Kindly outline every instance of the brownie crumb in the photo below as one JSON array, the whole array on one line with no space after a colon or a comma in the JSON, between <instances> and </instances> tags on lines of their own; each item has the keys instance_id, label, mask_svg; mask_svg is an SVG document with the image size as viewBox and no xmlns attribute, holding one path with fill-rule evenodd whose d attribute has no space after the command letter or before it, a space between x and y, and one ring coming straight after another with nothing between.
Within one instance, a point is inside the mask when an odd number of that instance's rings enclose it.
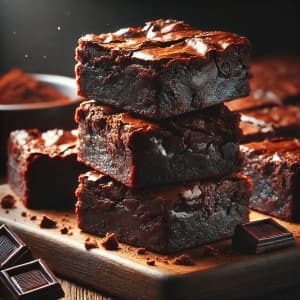
<instances>
[{"instance_id":1,"label":"brownie crumb","mask_svg":"<svg viewBox=\"0 0 300 300\"><path fill-rule=\"evenodd\" d=\"M10 209L15 208L16 199L12 195L8 194L6 195L4 195L1 199L1 207L4 209Z\"/></svg>"},{"instance_id":2,"label":"brownie crumb","mask_svg":"<svg viewBox=\"0 0 300 300\"><path fill-rule=\"evenodd\" d=\"M138 248L137 250L137 254L142 255L144 255L146 253L146 249L144 248Z\"/></svg>"},{"instance_id":3,"label":"brownie crumb","mask_svg":"<svg viewBox=\"0 0 300 300\"><path fill-rule=\"evenodd\" d=\"M88 250L95 248L99 248L98 244L96 240L91 240L90 238L86 238L85 243L85 248Z\"/></svg>"},{"instance_id":4,"label":"brownie crumb","mask_svg":"<svg viewBox=\"0 0 300 300\"><path fill-rule=\"evenodd\" d=\"M186 254L182 254L182 255L175 257L173 261L173 264L178 265L190 266L194 265L194 262L189 255Z\"/></svg>"},{"instance_id":5,"label":"brownie crumb","mask_svg":"<svg viewBox=\"0 0 300 300\"><path fill-rule=\"evenodd\" d=\"M30 220L34 220L33 221L37 219L37 217L36 216L32 216L31 215Z\"/></svg>"},{"instance_id":6,"label":"brownie crumb","mask_svg":"<svg viewBox=\"0 0 300 300\"><path fill-rule=\"evenodd\" d=\"M43 216L42 221L41 219L40 227L43 228L49 228L47 229L56 228L57 226L57 222L53 220L46 216Z\"/></svg>"},{"instance_id":7,"label":"brownie crumb","mask_svg":"<svg viewBox=\"0 0 300 300\"><path fill-rule=\"evenodd\" d=\"M9 210L6 210L5 213L8 214L9 214Z\"/></svg>"},{"instance_id":8,"label":"brownie crumb","mask_svg":"<svg viewBox=\"0 0 300 300\"><path fill-rule=\"evenodd\" d=\"M69 220L67 218L63 217L62 220L62 222L69 222Z\"/></svg>"},{"instance_id":9,"label":"brownie crumb","mask_svg":"<svg viewBox=\"0 0 300 300\"><path fill-rule=\"evenodd\" d=\"M155 260L153 259L147 258L147 259L146 263L151 266L154 266L155 264Z\"/></svg>"},{"instance_id":10,"label":"brownie crumb","mask_svg":"<svg viewBox=\"0 0 300 300\"><path fill-rule=\"evenodd\" d=\"M73 235L73 232L68 232L68 235L71 236Z\"/></svg>"},{"instance_id":11,"label":"brownie crumb","mask_svg":"<svg viewBox=\"0 0 300 300\"><path fill-rule=\"evenodd\" d=\"M64 227L60 229L61 234L67 234L68 232L68 228L66 227Z\"/></svg>"},{"instance_id":12,"label":"brownie crumb","mask_svg":"<svg viewBox=\"0 0 300 300\"><path fill-rule=\"evenodd\" d=\"M106 233L106 236L101 243L102 246L107 250L118 250L119 248L118 240L117 239L116 234L112 233Z\"/></svg>"},{"instance_id":13,"label":"brownie crumb","mask_svg":"<svg viewBox=\"0 0 300 300\"><path fill-rule=\"evenodd\" d=\"M204 255L209 256L216 257L220 255L220 251L216 248L212 246L208 245L204 246Z\"/></svg>"},{"instance_id":14,"label":"brownie crumb","mask_svg":"<svg viewBox=\"0 0 300 300\"><path fill-rule=\"evenodd\" d=\"M22 211L21 214L22 217L27 217L27 213L24 211Z\"/></svg>"}]
</instances>

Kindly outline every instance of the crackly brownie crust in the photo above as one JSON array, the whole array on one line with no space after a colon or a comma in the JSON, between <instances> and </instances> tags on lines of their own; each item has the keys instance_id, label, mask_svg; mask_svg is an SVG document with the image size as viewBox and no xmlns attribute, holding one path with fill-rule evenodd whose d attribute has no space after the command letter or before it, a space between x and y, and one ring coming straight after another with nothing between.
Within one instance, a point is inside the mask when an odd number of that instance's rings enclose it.
<instances>
[{"instance_id":1,"label":"crackly brownie crust","mask_svg":"<svg viewBox=\"0 0 300 300\"><path fill-rule=\"evenodd\" d=\"M22 200L25 206L29 208L39 209L54 208L70 208L74 206L75 200L74 192L77 184L78 175L88 170L85 166L77 161L77 131L66 131L59 129L50 130L43 133L36 129L30 130L16 130L11 133L8 143L8 153L7 176L8 183L12 189Z\"/></svg>"},{"instance_id":2,"label":"crackly brownie crust","mask_svg":"<svg viewBox=\"0 0 300 300\"><path fill-rule=\"evenodd\" d=\"M234 100L226 103L227 106L233 111L243 112L260 108L288 104L300 103L300 57L268 57L253 62L251 66L251 72L252 76L250 80L251 93L250 93L249 97Z\"/></svg>"},{"instance_id":3,"label":"crackly brownie crust","mask_svg":"<svg viewBox=\"0 0 300 300\"><path fill-rule=\"evenodd\" d=\"M249 92L248 79L249 41L245 38L236 34L216 31L206 32L195 29L180 21L170 20L157 20L146 23L144 27L129 28L121 29L116 32L97 35L93 34L86 35L79 39L79 44L76 50L76 75L79 95L96 100L102 103L136 113L148 118L161 119L200 109L239 97L247 96Z\"/></svg>"},{"instance_id":4,"label":"crackly brownie crust","mask_svg":"<svg viewBox=\"0 0 300 300\"><path fill-rule=\"evenodd\" d=\"M143 120L136 117L129 113L121 113L111 108L97 105L96 101L85 101L77 108L75 119L79 126L79 143L78 158L88 166L117 180L130 187L138 187L172 183L182 181L220 177L238 170L241 162L239 148L239 141L241 132L238 126L240 116L231 112L223 105L221 105L158 122Z\"/></svg>"},{"instance_id":5,"label":"crackly brownie crust","mask_svg":"<svg viewBox=\"0 0 300 300\"><path fill-rule=\"evenodd\" d=\"M232 175L227 178L209 182L199 181L179 184L174 186L154 187L142 189L131 189L105 175L92 171L80 176L79 185L76 191L77 198L76 211L79 228L85 232L103 236L108 232L113 232L117 234L119 241L132 245L163 253L175 252L207 243L231 237L234 231L235 226L248 220L249 181L246 177L239 175Z\"/></svg>"},{"instance_id":6,"label":"crackly brownie crust","mask_svg":"<svg viewBox=\"0 0 300 300\"><path fill-rule=\"evenodd\" d=\"M243 171L245 175L249 176L253 181L253 188L249 206L251 208L278 218L290 221L300 221L300 151L300 139L292 139L280 140L265 141L246 144L240 147L245 156L245 163Z\"/></svg>"},{"instance_id":7,"label":"crackly brownie crust","mask_svg":"<svg viewBox=\"0 0 300 300\"><path fill-rule=\"evenodd\" d=\"M243 133L242 142L243 143L254 141L259 141L267 138L269 139L275 137L300 137L300 107L295 105L287 105L281 106L268 107L246 112L243 113L241 117L240 127Z\"/></svg>"}]
</instances>

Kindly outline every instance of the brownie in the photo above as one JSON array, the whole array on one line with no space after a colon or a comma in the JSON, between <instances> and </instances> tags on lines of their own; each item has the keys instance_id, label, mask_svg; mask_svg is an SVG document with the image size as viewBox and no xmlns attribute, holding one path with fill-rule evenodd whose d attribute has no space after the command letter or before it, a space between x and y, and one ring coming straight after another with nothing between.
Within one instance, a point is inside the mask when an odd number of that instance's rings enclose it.
<instances>
[{"instance_id":1,"label":"brownie","mask_svg":"<svg viewBox=\"0 0 300 300\"><path fill-rule=\"evenodd\" d=\"M22 200L26 207L35 209L58 208L64 209L73 207L75 202L74 192L76 188L78 175L88 170L85 166L77 161L77 131L65 131L58 129L50 130L43 133L36 129L30 130L19 130L11 132L8 144L8 154L7 177L8 183L12 189Z\"/></svg>"},{"instance_id":2,"label":"brownie","mask_svg":"<svg viewBox=\"0 0 300 300\"><path fill-rule=\"evenodd\" d=\"M226 103L229 108L234 111L244 111L251 110L263 107L267 107L286 104L300 103L300 57L270 57L266 58L262 58L254 62L251 67L251 71L252 77L250 81L251 92L249 97L234 100Z\"/></svg>"},{"instance_id":3,"label":"brownie","mask_svg":"<svg viewBox=\"0 0 300 300\"><path fill-rule=\"evenodd\" d=\"M245 96L249 94L248 79L248 64L250 48L250 43L246 38L233 33L214 31L210 32L197 30L181 21L160 19L146 23L144 27L127 28L121 29L113 33L107 33L98 35L90 34L81 37L76 52L76 75L78 87L78 94L87 98L96 100L103 104L109 105L150 118L159 119L170 117L218 104L227 100Z\"/></svg>"},{"instance_id":4,"label":"brownie","mask_svg":"<svg viewBox=\"0 0 300 300\"><path fill-rule=\"evenodd\" d=\"M275 140L269 141L265 141L246 144L240 147L246 158L243 172L253 180L253 190L250 199L250 208L284 220L293 221L300 221L300 139L281 139Z\"/></svg>"},{"instance_id":5,"label":"brownie","mask_svg":"<svg viewBox=\"0 0 300 300\"><path fill-rule=\"evenodd\" d=\"M240 124L243 134L242 143L248 142L263 140L263 139L275 137L300 137L300 106L292 105L286 105L284 106L280 106L268 107L250 111L244 112L242 115Z\"/></svg>"},{"instance_id":6,"label":"brownie","mask_svg":"<svg viewBox=\"0 0 300 300\"><path fill-rule=\"evenodd\" d=\"M241 132L238 126L239 122L239 115L231 112L222 104L196 112L186 114L169 119L157 121L149 121L140 119L129 113L120 112L110 107L99 106L94 100L82 102L76 110L75 119L79 126L79 140L78 159L93 169L112 177L130 187L139 187L218 177L237 171L241 163L239 148L239 141Z\"/></svg>"},{"instance_id":7,"label":"brownie","mask_svg":"<svg viewBox=\"0 0 300 300\"><path fill-rule=\"evenodd\" d=\"M76 211L79 228L85 232L101 236L105 236L108 231L116 234L119 241L135 246L161 253L170 253L201 245L207 243L231 237L237 224L242 223L248 220L248 211L247 207L250 194L248 178L240 175L233 175L229 177L213 181L198 181L169 186L134 189L129 188L105 175L91 171L79 177L79 186L76 191L77 200Z\"/></svg>"},{"instance_id":8,"label":"brownie","mask_svg":"<svg viewBox=\"0 0 300 300\"><path fill-rule=\"evenodd\" d=\"M70 101L70 99L60 92L49 85L43 83L35 79L29 75L25 73L20 69L15 68L0 77L0 104L21 104L41 102L56 101Z\"/></svg>"}]
</instances>

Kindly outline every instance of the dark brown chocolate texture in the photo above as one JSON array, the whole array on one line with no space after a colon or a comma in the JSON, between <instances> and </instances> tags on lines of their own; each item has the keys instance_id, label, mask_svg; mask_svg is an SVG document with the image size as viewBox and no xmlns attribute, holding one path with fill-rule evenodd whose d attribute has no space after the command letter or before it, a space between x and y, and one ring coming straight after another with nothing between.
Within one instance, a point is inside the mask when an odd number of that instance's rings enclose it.
<instances>
[{"instance_id":1,"label":"dark brown chocolate texture","mask_svg":"<svg viewBox=\"0 0 300 300\"><path fill-rule=\"evenodd\" d=\"M21 239L10 229L5 225L1 225L0 228L0 270L10 267L16 264L20 264L30 260L32 257L31 252Z\"/></svg>"},{"instance_id":2,"label":"dark brown chocolate texture","mask_svg":"<svg viewBox=\"0 0 300 300\"><path fill-rule=\"evenodd\" d=\"M180 21L172 20L157 20L146 23L144 27L128 28L121 29L116 32L98 35L89 34L80 38L79 45L76 50L76 75L79 95L96 100L101 103L124 109L149 118L160 119L174 116L220 103L230 99L246 96L249 92L248 79L249 41L245 38L236 34L216 31L208 32L197 30Z\"/></svg>"},{"instance_id":3,"label":"dark brown chocolate texture","mask_svg":"<svg viewBox=\"0 0 300 300\"><path fill-rule=\"evenodd\" d=\"M239 122L239 115L231 112L222 104L196 112L186 114L169 119L157 121L149 121L141 119L129 113L121 113L111 108L100 106L94 101L87 101L82 103L76 111L75 118L79 126L79 140L78 159L93 169L108 175L130 187L138 187L167 184L191 180L218 178L239 170L241 163L239 148L239 143L241 132L238 126Z\"/></svg>"},{"instance_id":4,"label":"dark brown chocolate texture","mask_svg":"<svg viewBox=\"0 0 300 300\"><path fill-rule=\"evenodd\" d=\"M234 250L244 253L258 254L271 251L278 249L287 247L291 246L295 246L295 241L293 237L292 233L276 222L270 218L243 224L239 224L236 228L232 241L232 245Z\"/></svg>"},{"instance_id":5,"label":"dark brown chocolate texture","mask_svg":"<svg viewBox=\"0 0 300 300\"><path fill-rule=\"evenodd\" d=\"M299 199L300 195L300 139L278 139L278 140L255 142L243 145L240 147L245 156L245 162L243 172L253 180L253 187L249 207L251 208L278 218L290 221L300 221L300 203Z\"/></svg>"},{"instance_id":6,"label":"dark brown chocolate texture","mask_svg":"<svg viewBox=\"0 0 300 300\"><path fill-rule=\"evenodd\" d=\"M117 239L116 234L112 233L106 233L106 235L101 244L106 250L118 250L119 248L118 240Z\"/></svg>"},{"instance_id":7,"label":"dark brown chocolate texture","mask_svg":"<svg viewBox=\"0 0 300 300\"><path fill-rule=\"evenodd\" d=\"M42 260L38 259L30 262L18 265L1 271L0 274L0 293L4 300L42 300L52 300L64 297L64 293L60 285L46 264Z\"/></svg>"},{"instance_id":8,"label":"dark brown chocolate texture","mask_svg":"<svg viewBox=\"0 0 300 300\"><path fill-rule=\"evenodd\" d=\"M77 161L77 135L76 131L65 131L58 129L50 130L43 133L36 129L31 130L19 130L11 132L8 144L8 162L7 177L8 183L12 189L21 199L26 207L37 209L48 209L46 208L66 209L74 207L75 199L74 192L76 188L78 175L88 169Z\"/></svg>"},{"instance_id":9,"label":"dark brown chocolate texture","mask_svg":"<svg viewBox=\"0 0 300 300\"><path fill-rule=\"evenodd\" d=\"M247 207L250 194L250 185L246 177L238 175L233 175L229 177L210 182L198 181L169 186L163 186L139 189L131 189L114 180L109 177L96 172L89 172L80 176L80 183L76 193L78 200L76 206L76 211L79 228L85 232L105 236L107 232L113 232L117 234L119 241L135 246L162 253L170 253L194 247L210 242L231 237L237 224L248 221L248 211Z\"/></svg>"},{"instance_id":10,"label":"dark brown chocolate texture","mask_svg":"<svg viewBox=\"0 0 300 300\"><path fill-rule=\"evenodd\" d=\"M43 228L48 229L52 229L57 227L57 222L54 220L46 216L43 216L43 217L40 223L40 227Z\"/></svg>"}]
</instances>

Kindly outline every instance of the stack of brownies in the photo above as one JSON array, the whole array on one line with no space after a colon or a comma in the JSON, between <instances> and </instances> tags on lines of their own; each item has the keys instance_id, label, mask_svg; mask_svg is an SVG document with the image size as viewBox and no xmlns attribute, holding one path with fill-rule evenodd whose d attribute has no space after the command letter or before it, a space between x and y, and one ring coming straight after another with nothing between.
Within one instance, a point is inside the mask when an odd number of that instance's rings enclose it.
<instances>
[{"instance_id":1,"label":"stack of brownies","mask_svg":"<svg viewBox=\"0 0 300 300\"><path fill-rule=\"evenodd\" d=\"M89 99L81 104L76 113L75 118L78 125L79 142L78 159L93 170L81 176L76 193L77 199L76 209L79 225L83 231L103 236L108 232L116 233L120 241L162 253L170 253L232 236L236 225L248 220L249 183L246 177L237 173L241 168L239 115L230 111L223 103L227 100L245 96L249 94L248 77L249 43L247 39L236 34L221 32L205 32L194 29L182 22L171 20L156 20L148 23L143 27L121 29L117 32L98 35L91 34L82 37L76 50L76 73L79 95Z\"/></svg>"},{"instance_id":2,"label":"stack of brownies","mask_svg":"<svg viewBox=\"0 0 300 300\"><path fill-rule=\"evenodd\" d=\"M250 82L251 94L247 98L231 101L226 104L231 110L241 112L242 116L240 125L244 134L242 144L241 149L245 157L244 171L253 181L253 189L249 204L251 208L278 218L299 223L300 219L300 124L300 58L294 57L269 57L254 62L251 68L252 78Z\"/></svg>"}]
</instances>

